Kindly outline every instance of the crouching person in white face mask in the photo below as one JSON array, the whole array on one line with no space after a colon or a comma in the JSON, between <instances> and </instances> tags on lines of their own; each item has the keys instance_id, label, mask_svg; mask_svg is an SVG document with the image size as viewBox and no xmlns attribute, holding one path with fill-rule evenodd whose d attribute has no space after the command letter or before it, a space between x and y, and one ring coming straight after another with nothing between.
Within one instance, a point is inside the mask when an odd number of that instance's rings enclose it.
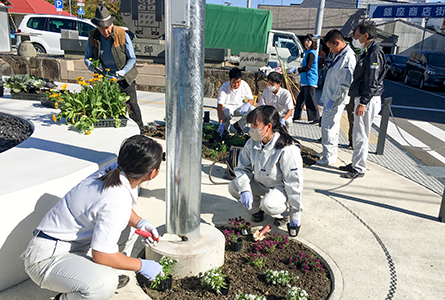
<instances>
[{"instance_id":1,"label":"crouching person in white face mask","mask_svg":"<svg viewBox=\"0 0 445 300\"><path fill-rule=\"evenodd\" d=\"M291 94L289 91L281 87L281 85L284 79L283 75L276 72L272 72L267 76L269 85L268 88L263 91L262 96L259 103L259 106L268 105L274 106L277 110L280 116L280 123L288 128L290 127L293 122L292 118L293 110L294 106Z\"/></svg>"},{"instance_id":2,"label":"crouching person in white face mask","mask_svg":"<svg viewBox=\"0 0 445 300\"><path fill-rule=\"evenodd\" d=\"M301 198L303 186L303 168L302 159L298 142L289 135L284 125L280 124L280 117L277 110L273 106L265 105L257 108L247 115L247 122L251 127L249 133L251 137L245 145L239 156L238 165L234 170L237 177L229 185L229 192L244 206L252 212L252 222L263 222L265 213L275 218L274 223L277 227L287 222L283 215L288 209L290 220L287 225L290 236L296 236L300 228L301 213L303 209Z\"/></svg>"}]
</instances>

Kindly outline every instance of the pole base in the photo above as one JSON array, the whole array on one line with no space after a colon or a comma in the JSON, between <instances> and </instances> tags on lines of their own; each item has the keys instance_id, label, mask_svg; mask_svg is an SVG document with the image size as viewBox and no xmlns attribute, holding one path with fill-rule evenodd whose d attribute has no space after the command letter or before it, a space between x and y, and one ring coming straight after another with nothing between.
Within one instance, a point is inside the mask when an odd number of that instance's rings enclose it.
<instances>
[{"instance_id":1,"label":"pole base","mask_svg":"<svg viewBox=\"0 0 445 300\"><path fill-rule=\"evenodd\" d=\"M200 224L200 237L196 240L192 242L176 242L160 240L155 246L146 246L145 251L145 258L158 261L164 256L175 259L178 261L174 268L174 276L180 278L191 276L196 276L206 271L224 265L224 260L225 240L223 234L216 228L207 224Z\"/></svg>"}]
</instances>

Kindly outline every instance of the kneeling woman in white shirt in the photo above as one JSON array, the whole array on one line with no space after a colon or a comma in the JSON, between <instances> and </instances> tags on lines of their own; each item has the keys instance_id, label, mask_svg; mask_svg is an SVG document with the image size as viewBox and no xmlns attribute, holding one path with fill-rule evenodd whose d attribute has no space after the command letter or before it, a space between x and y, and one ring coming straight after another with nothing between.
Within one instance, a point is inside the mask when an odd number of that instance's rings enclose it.
<instances>
[{"instance_id":1,"label":"kneeling woman in white shirt","mask_svg":"<svg viewBox=\"0 0 445 300\"><path fill-rule=\"evenodd\" d=\"M249 133L251 137L244 146L239 156L238 165L234 170L237 177L229 185L229 192L252 212L252 221L257 222L263 221L265 213L275 218L274 223L277 227L286 223L283 215L289 208L290 221L287 225L290 236L296 236L299 232L302 207L301 197L303 186L303 170L302 159L298 142L289 135L284 125L280 124L280 117L278 112L273 106L265 105L257 108L247 115L247 121L251 127Z\"/></svg>"},{"instance_id":2,"label":"kneeling woman in white shirt","mask_svg":"<svg viewBox=\"0 0 445 300\"><path fill-rule=\"evenodd\" d=\"M71 190L47 213L34 232L34 236L22 256L26 271L32 280L39 286L59 293L55 299L108 299L113 296L120 280L115 269L137 271L152 280L158 274L162 272L161 266L155 261L129 257L121 252L130 232L129 226L151 232L155 238L159 235L155 227L146 220L138 216L133 210L133 205L137 203L137 186L141 183L155 178L158 174L163 155L162 147L155 141L141 134L127 139L120 148L117 163L110 164L89 176ZM91 247L92 258L86 254Z\"/></svg>"}]
</instances>

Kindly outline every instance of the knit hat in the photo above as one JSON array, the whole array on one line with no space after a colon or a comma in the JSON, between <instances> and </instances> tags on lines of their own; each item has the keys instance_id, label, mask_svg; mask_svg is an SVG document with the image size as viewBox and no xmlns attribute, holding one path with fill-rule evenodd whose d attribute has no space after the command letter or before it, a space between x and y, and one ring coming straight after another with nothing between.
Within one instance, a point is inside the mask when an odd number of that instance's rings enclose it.
<instances>
[{"instance_id":1,"label":"knit hat","mask_svg":"<svg viewBox=\"0 0 445 300\"><path fill-rule=\"evenodd\" d=\"M95 13L95 17L90 21L98 27L108 27L112 25L116 17L112 16L111 16L109 12L105 6L102 5L97 7Z\"/></svg>"}]
</instances>

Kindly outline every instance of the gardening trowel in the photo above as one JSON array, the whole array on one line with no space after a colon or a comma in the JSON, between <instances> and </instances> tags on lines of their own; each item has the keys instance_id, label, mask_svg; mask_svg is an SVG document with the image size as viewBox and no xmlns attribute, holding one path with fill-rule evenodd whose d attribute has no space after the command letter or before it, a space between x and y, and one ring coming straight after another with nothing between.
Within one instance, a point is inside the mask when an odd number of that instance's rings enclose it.
<instances>
[{"instance_id":1,"label":"gardening trowel","mask_svg":"<svg viewBox=\"0 0 445 300\"><path fill-rule=\"evenodd\" d=\"M261 233L258 229L253 235L253 237L255 241L260 241L264 239L265 235L265 233L269 231L270 229L270 225L267 225L262 231L261 229Z\"/></svg>"},{"instance_id":2,"label":"gardening trowel","mask_svg":"<svg viewBox=\"0 0 445 300\"><path fill-rule=\"evenodd\" d=\"M165 233L162 237L154 238L151 232L144 231L139 229L138 229L134 232L137 234L148 239L150 243L154 246L162 239L162 241L177 242L184 241L184 238L178 235L174 234Z\"/></svg>"}]
</instances>

